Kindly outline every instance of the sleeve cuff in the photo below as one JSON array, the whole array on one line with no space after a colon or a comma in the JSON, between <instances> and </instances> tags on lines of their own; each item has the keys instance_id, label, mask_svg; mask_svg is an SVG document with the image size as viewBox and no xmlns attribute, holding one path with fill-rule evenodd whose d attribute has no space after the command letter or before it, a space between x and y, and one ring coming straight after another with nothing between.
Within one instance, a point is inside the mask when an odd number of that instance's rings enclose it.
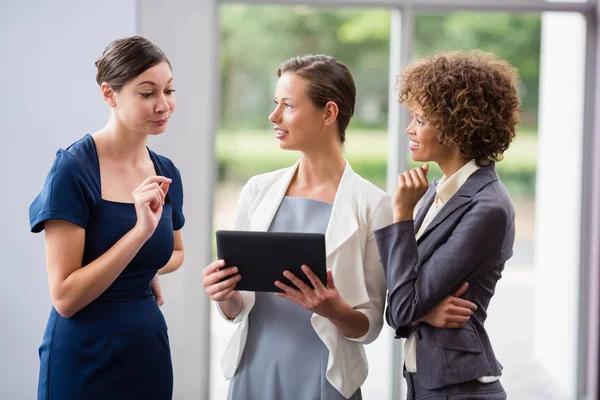
<instances>
[{"instance_id":1,"label":"sleeve cuff","mask_svg":"<svg viewBox=\"0 0 600 400\"><path fill-rule=\"evenodd\" d=\"M373 322L369 316L369 314L367 310L363 309L355 309L353 310L358 311L362 313L366 316L369 323L369 326L366 333L362 336L357 338L350 338L343 335L341 336L345 339L353 342L362 343L366 341L369 337L373 328Z\"/></svg>"},{"instance_id":2,"label":"sleeve cuff","mask_svg":"<svg viewBox=\"0 0 600 400\"><path fill-rule=\"evenodd\" d=\"M233 319L229 318L223 311L220 306L217 302L216 305L217 310L221 316L224 320L233 324L238 324L242 320L244 313L244 297L245 296L241 295L242 303L242 308L238 315Z\"/></svg>"},{"instance_id":3,"label":"sleeve cuff","mask_svg":"<svg viewBox=\"0 0 600 400\"><path fill-rule=\"evenodd\" d=\"M385 227L375 231L374 234L377 240L384 238L395 235L395 234L408 231L414 232L415 228L414 227L414 220L405 220L407 221L402 221L394 223Z\"/></svg>"}]
</instances>

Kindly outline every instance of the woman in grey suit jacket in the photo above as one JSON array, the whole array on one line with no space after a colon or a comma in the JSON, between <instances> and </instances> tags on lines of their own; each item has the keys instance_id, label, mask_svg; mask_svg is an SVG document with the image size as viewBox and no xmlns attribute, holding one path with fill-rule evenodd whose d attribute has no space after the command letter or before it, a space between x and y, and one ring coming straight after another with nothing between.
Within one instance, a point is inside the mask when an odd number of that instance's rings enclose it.
<instances>
[{"instance_id":1,"label":"woman in grey suit jacket","mask_svg":"<svg viewBox=\"0 0 600 400\"><path fill-rule=\"evenodd\" d=\"M491 54L477 51L443 53L432 56L405 69L399 82L399 101L407 106L413 114L413 119L406 131L410 138L410 148L414 161L436 162L445 175L442 179L429 185L427 177L428 164L400 174L394 201L394 224L374 232L385 272L388 294L387 322L396 330L398 335L406 338L405 376L407 380L409 399L505 399L506 395L499 380L502 368L495 356L484 326L488 306L506 261L511 257L514 238L514 209L510 197L495 171L495 162L500 160L514 138L520 115L520 104L517 92L518 73L512 66ZM457 329L443 329L432 326L424 318L439 302L467 282L469 286L463 298L476 304L477 309L467 323Z\"/></svg>"}]
</instances>

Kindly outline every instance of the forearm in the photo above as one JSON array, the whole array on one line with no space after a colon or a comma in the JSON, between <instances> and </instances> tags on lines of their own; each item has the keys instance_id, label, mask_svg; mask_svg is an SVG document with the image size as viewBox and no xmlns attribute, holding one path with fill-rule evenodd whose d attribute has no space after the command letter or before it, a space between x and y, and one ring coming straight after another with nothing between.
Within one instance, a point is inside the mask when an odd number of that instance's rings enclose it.
<instances>
[{"instance_id":1,"label":"forearm","mask_svg":"<svg viewBox=\"0 0 600 400\"><path fill-rule=\"evenodd\" d=\"M144 233L134 228L113 245L107 252L89 264L74 271L58 284L53 295L53 303L60 314L68 318L72 316L101 295L117 278L135 256L148 238Z\"/></svg>"},{"instance_id":2,"label":"forearm","mask_svg":"<svg viewBox=\"0 0 600 400\"><path fill-rule=\"evenodd\" d=\"M366 315L346 305L344 308L328 319L338 328L338 329L343 336L347 338L359 338L367 334L369 327L369 320Z\"/></svg>"},{"instance_id":3,"label":"forearm","mask_svg":"<svg viewBox=\"0 0 600 400\"><path fill-rule=\"evenodd\" d=\"M243 308L243 302L242 297L240 293L236 291L233 296L229 299L218 302L217 301L217 305L225 315L228 319L233 320L240 314Z\"/></svg>"},{"instance_id":4,"label":"forearm","mask_svg":"<svg viewBox=\"0 0 600 400\"><path fill-rule=\"evenodd\" d=\"M184 250L174 250L172 255L169 261L165 266L158 270L158 275L163 275L177 270L182 265L184 258Z\"/></svg>"}]
</instances>

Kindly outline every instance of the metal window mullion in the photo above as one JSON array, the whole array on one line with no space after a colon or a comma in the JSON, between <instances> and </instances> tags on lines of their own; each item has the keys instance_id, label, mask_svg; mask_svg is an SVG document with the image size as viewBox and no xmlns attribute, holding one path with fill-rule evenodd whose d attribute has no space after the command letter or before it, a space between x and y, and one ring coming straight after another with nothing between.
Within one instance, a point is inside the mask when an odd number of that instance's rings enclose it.
<instances>
[{"instance_id":1,"label":"metal window mullion","mask_svg":"<svg viewBox=\"0 0 600 400\"><path fill-rule=\"evenodd\" d=\"M577 387L579 399L599 400L599 357L600 314L598 308L600 301L600 136L600 120L596 117L598 85L597 77L598 61L598 12L586 14L587 41L586 45L585 78L584 125L582 175L582 207L581 232L579 331Z\"/></svg>"},{"instance_id":2,"label":"metal window mullion","mask_svg":"<svg viewBox=\"0 0 600 400\"><path fill-rule=\"evenodd\" d=\"M407 109L399 104L396 89L396 78L401 69L411 61L414 38L414 12L409 6L401 9L391 10L390 45L389 98L388 109L388 154L387 177L387 189L390 194L394 195L397 185L397 176L407 168L408 164L407 156L408 152L407 139L404 132L409 120ZM392 339L392 366L391 370L392 392L392 399L400 399L405 397L402 381L403 363L403 340Z\"/></svg>"}]
</instances>

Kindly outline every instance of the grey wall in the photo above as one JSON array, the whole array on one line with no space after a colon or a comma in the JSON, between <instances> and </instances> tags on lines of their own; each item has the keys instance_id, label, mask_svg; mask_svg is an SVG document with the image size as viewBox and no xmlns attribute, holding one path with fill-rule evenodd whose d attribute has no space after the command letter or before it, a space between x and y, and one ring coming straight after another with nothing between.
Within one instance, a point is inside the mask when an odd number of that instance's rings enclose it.
<instances>
[{"instance_id":1,"label":"grey wall","mask_svg":"<svg viewBox=\"0 0 600 400\"><path fill-rule=\"evenodd\" d=\"M219 86L217 49L218 45L217 8L212 0L195 1L183 0L170 1L158 0L139 1L139 33L156 42L166 53L172 62L177 100L177 108L168 131L155 141L154 148L170 157L180 169L184 183L184 209L187 221L183 231L185 246L185 262L183 268L161 280L166 296L163 308L168 322L174 366L175 386L174 399L208 399L209 363L209 303L201 284L202 277L201 270L211 257L212 216L213 212L214 138L219 107L218 96Z\"/></svg>"},{"instance_id":2,"label":"grey wall","mask_svg":"<svg viewBox=\"0 0 600 400\"><path fill-rule=\"evenodd\" d=\"M194 6L171 0L167 9L161 2L125 0L105 0L101 2L23 0L0 2L0 75L2 79L0 102L0 163L4 192L0 197L0 331L0 399L35 399L39 364L37 349L41 341L51 303L47 285L43 234L30 234L28 226L28 206L40 189L58 148L65 147L82 136L103 127L108 114L95 81L94 62L111 40L140 32L158 43L172 60L177 84L178 108L164 137L149 140L151 147L173 159L182 172L185 188L185 208L187 223L183 230L186 249L186 260L182 269L162 279L166 303L163 310L168 321L174 362L176 399L207 399L208 327L208 308L199 277L201 268L210 258L209 249L212 219L213 135L216 118L216 45L215 8L212 1L200 1Z\"/></svg>"}]
</instances>

